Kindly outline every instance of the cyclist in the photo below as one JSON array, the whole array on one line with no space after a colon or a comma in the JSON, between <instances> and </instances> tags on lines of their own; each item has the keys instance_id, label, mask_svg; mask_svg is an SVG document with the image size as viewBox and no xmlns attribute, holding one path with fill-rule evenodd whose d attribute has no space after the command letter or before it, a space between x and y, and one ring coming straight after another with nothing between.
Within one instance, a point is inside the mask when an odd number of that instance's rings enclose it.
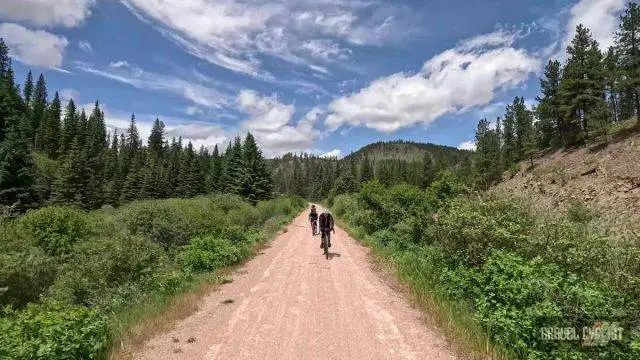
<instances>
[{"instance_id":1,"label":"cyclist","mask_svg":"<svg viewBox=\"0 0 640 360\"><path fill-rule=\"evenodd\" d=\"M313 235L316 235L317 230L317 226L318 214L315 205L312 204L311 207L309 215L309 219L311 224Z\"/></svg>"},{"instance_id":2,"label":"cyclist","mask_svg":"<svg viewBox=\"0 0 640 360\"><path fill-rule=\"evenodd\" d=\"M335 233L334 226L334 221L332 215L325 209L319 216L319 226L321 235L321 239L320 248L323 248L322 238L327 235L328 243L328 247L331 247L330 236L330 231Z\"/></svg>"}]
</instances>

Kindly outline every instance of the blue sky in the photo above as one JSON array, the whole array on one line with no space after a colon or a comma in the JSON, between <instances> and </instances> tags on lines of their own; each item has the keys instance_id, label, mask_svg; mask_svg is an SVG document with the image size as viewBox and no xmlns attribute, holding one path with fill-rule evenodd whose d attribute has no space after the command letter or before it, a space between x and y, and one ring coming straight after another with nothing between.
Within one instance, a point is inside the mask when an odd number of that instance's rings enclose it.
<instances>
[{"instance_id":1,"label":"blue sky","mask_svg":"<svg viewBox=\"0 0 640 360\"><path fill-rule=\"evenodd\" d=\"M148 135L151 122L157 117L166 123L169 136L181 136L197 145L226 144L234 135L252 131L268 157L291 151L344 155L374 141L404 139L471 148L475 126L481 117L495 118L515 96L523 96L531 106L539 90L539 76L545 62L554 57L561 57L577 23L585 23L604 49L611 44L624 0L541 0L537 1L455 0L388 1L338 0L1 0L0 13L0 35L10 47L20 83L29 69L46 76L51 97L56 89L62 97L88 107L98 98L106 112L109 129L125 127L131 113L135 113L142 136Z\"/></svg>"}]
</instances>

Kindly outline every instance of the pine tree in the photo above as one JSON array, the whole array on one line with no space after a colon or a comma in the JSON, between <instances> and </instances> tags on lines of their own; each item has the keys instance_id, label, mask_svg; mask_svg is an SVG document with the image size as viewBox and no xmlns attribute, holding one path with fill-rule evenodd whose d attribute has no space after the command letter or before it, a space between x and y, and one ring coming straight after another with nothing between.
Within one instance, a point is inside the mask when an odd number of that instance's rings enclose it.
<instances>
[{"instance_id":1,"label":"pine tree","mask_svg":"<svg viewBox=\"0 0 640 360\"><path fill-rule=\"evenodd\" d=\"M84 148L86 145L88 126L88 119L86 113L84 109L82 109L78 117L77 128L77 135L76 139L77 139L81 148Z\"/></svg>"},{"instance_id":2,"label":"pine tree","mask_svg":"<svg viewBox=\"0 0 640 360\"><path fill-rule=\"evenodd\" d=\"M631 99L637 116L637 125L640 126L640 6L634 2L629 2L628 6L621 18L620 26L619 30L616 34L616 46L619 56L622 71L624 75L623 85L629 95L629 99Z\"/></svg>"},{"instance_id":3,"label":"pine tree","mask_svg":"<svg viewBox=\"0 0 640 360\"><path fill-rule=\"evenodd\" d=\"M98 208L103 205L106 199L104 195L105 173L105 151L108 145L106 133L106 129L103 112L100 109L98 101L96 101L94 108L87 121L86 132L85 148L88 163L89 177L87 200L90 208Z\"/></svg>"},{"instance_id":4,"label":"pine tree","mask_svg":"<svg viewBox=\"0 0 640 360\"><path fill-rule=\"evenodd\" d=\"M243 146L243 154L245 170L245 174L244 183L242 187L242 196L250 201L254 202L267 199L271 196L272 190L272 181L270 172L253 135L249 132L246 137Z\"/></svg>"},{"instance_id":5,"label":"pine tree","mask_svg":"<svg viewBox=\"0 0 640 360\"><path fill-rule=\"evenodd\" d=\"M10 215L23 211L32 206L36 200L35 181L35 168L31 154L28 146L21 136L20 125L20 119L14 118L5 119L9 125L5 130L5 137L0 143L0 212Z\"/></svg>"},{"instance_id":6,"label":"pine tree","mask_svg":"<svg viewBox=\"0 0 640 360\"><path fill-rule=\"evenodd\" d=\"M63 126L61 140L61 149L60 154L63 155L70 151L79 133L78 128L78 116L74 101L70 99L66 107L63 122Z\"/></svg>"},{"instance_id":7,"label":"pine tree","mask_svg":"<svg viewBox=\"0 0 640 360\"><path fill-rule=\"evenodd\" d=\"M53 100L49 105L47 110L42 133L42 145L45 152L50 158L54 159L58 158L61 146L61 104L58 93L56 92Z\"/></svg>"},{"instance_id":8,"label":"pine tree","mask_svg":"<svg viewBox=\"0 0 640 360\"><path fill-rule=\"evenodd\" d=\"M165 126L163 122L158 119L156 119L154 123L147 143L147 147L150 155L158 159L162 158L164 149L164 144Z\"/></svg>"},{"instance_id":9,"label":"pine tree","mask_svg":"<svg viewBox=\"0 0 640 360\"><path fill-rule=\"evenodd\" d=\"M74 205L79 207L88 208L88 201L87 197L89 182L86 152L81 148L79 139L76 138L67 154L64 156L57 180L54 184L53 195L53 201L60 204Z\"/></svg>"},{"instance_id":10,"label":"pine tree","mask_svg":"<svg viewBox=\"0 0 640 360\"><path fill-rule=\"evenodd\" d=\"M368 181L373 180L374 176L373 169L370 163L368 158L365 156L363 159L361 167L360 178L360 182L363 183Z\"/></svg>"},{"instance_id":11,"label":"pine tree","mask_svg":"<svg viewBox=\"0 0 640 360\"><path fill-rule=\"evenodd\" d=\"M619 122L620 105L620 97L622 78L620 68L618 53L614 47L609 47L603 62L604 63L605 77L605 84L606 96L612 116L612 122Z\"/></svg>"},{"instance_id":12,"label":"pine tree","mask_svg":"<svg viewBox=\"0 0 640 360\"><path fill-rule=\"evenodd\" d=\"M218 145L215 145L211 159L211 163L209 172L207 178L207 191L210 193L216 193L220 192L220 184L222 172L223 160L219 153Z\"/></svg>"},{"instance_id":13,"label":"pine tree","mask_svg":"<svg viewBox=\"0 0 640 360\"><path fill-rule=\"evenodd\" d=\"M539 102L537 109L537 113L539 121L540 142L540 146L544 148L551 146L558 146L560 145L565 133L563 118L560 108L560 104L559 91L561 75L561 66L559 61L555 60L550 60L545 68L544 77L540 79L542 96L537 98Z\"/></svg>"},{"instance_id":14,"label":"pine tree","mask_svg":"<svg viewBox=\"0 0 640 360\"><path fill-rule=\"evenodd\" d=\"M142 152L135 152L129 166L126 177L123 184L119 202L124 203L140 199L141 191L140 192L142 181L142 173L141 171L144 161Z\"/></svg>"},{"instance_id":15,"label":"pine tree","mask_svg":"<svg viewBox=\"0 0 640 360\"><path fill-rule=\"evenodd\" d=\"M576 27L576 34L567 50L569 57L565 66L560 87L561 109L564 113L565 144L572 145L579 141L581 131L584 137L588 136L590 118L597 116L595 110L600 109L603 102L604 88L604 73L602 65L602 55L598 47L598 43L592 38L589 30L581 24Z\"/></svg>"},{"instance_id":16,"label":"pine tree","mask_svg":"<svg viewBox=\"0 0 640 360\"><path fill-rule=\"evenodd\" d=\"M515 114L515 133L516 137L515 142L515 155L517 161L524 159L526 156L527 148L531 148L531 143L533 132L533 118L531 112L526 106L522 97L518 98L516 97L512 105L513 110Z\"/></svg>"},{"instance_id":17,"label":"pine tree","mask_svg":"<svg viewBox=\"0 0 640 360\"><path fill-rule=\"evenodd\" d=\"M515 127L515 112L512 105L507 105L503 125L503 134L502 157L504 164L504 168L509 168L515 163L516 159L516 148L515 141L516 143Z\"/></svg>"},{"instance_id":18,"label":"pine tree","mask_svg":"<svg viewBox=\"0 0 640 360\"><path fill-rule=\"evenodd\" d=\"M433 168L433 164L432 159L429 153L425 153L422 163L421 172L421 182L420 187L425 188L429 187L433 181L435 174L435 172Z\"/></svg>"},{"instance_id":19,"label":"pine tree","mask_svg":"<svg viewBox=\"0 0 640 360\"><path fill-rule=\"evenodd\" d=\"M225 153L225 164L221 183L222 185L223 192L240 195L242 194L242 190L245 179L245 167L241 142L240 137L236 137L233 144L230 144Z\"/></svg>"},{"instance_id":20,"label":"pine tree","mask_svg":"<svg viewBox=\"0 0 640 360\"><path fill-rule=\"evenodd\" d=\"M24 119L23 116L24 107L18 89L15 85L13 71L11 67L11 60L9 54L8 47L0 37L0 141L4 140L9 130L18 131L22 137ZM12 124L12 122L19 122L18 124ZM13 129L13 125L17 126Z\"/></svg>"},{"instance_id":21,"label":"pine tree","mask_svg":"<svg viewBox=\"0 0 640 360\"><path fill-rule=\"evenodd\" d=\"M106 151L105 160L105 181L106 181L104 198L106 203L113 205L117 205L119 201L120 187L119 188L120 183L118 177L119 162L118 159L119 147L117 129L115 129L112 137L111 135L112 142L110 148Z\"/></svg>"},{"instance_id":22,"label":"pine tree","mask_svg":"<svg viewBox=\"0 0 640 360\"><path fill-rule=\"evenodd\" d=\"M29 71L23 87L23 95L24 103L27 104L31 104L34 88L32 72L30 71Z\"/></svg>"},{"instance_id":23,"label":"pine tree","mask_svg":"<svg viewBox=\"0 0 640 360\"><path fill-rule=\"evenodd\" d=\"M47 96L46 83L43 75L41 73L36 84L33 96L33 102L29 132L29 139L32 139L35 149L42 149L42 134L44 123L46 119L47 101Z\"/></svg>"},{"instance_id":24,"label":"pine tree","mask_svg":"<svg viewBox=\"0 0 640 360\"><path fill-rule=\"evenodd\" d=\"M168 181L165 190L166 192L164 196L171 197L179 197L183 195L178 192L183 188L182 183L184 180L181 176L184 156L182 146L182 142L181 138L177 141L173 138L169 150L167 170L167 177Z\"/></svg>"}]
</instances>

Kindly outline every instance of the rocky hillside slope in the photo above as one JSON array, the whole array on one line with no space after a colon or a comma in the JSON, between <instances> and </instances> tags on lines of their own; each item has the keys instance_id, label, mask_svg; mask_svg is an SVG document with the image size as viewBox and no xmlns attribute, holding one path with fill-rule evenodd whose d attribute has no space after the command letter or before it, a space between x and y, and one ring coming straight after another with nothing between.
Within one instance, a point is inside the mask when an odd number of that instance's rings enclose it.
<instances>
[{"instance_id":1,"label":"rocky hillside slope","mask_svg":"<svg viewBox=\"0 0 640 360\"><path fill-rule=\"evenodd\" d=\"M562 149L544 154L533 161L533 167L530 162L522 162L517 173L505 173L505 180L491 191L529 198L541 211L565 211L570 205L581 204L616 223L629 222L638 224L640 220L640 133L636 133L618 134L613 141L576 149Z\"/></svg>"}]
</instances>

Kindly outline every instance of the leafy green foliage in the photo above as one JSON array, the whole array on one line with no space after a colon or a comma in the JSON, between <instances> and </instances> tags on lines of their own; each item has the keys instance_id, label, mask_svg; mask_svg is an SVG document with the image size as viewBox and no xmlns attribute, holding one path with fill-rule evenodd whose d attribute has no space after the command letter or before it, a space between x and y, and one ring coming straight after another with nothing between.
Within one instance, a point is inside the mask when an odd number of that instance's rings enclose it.
<instances>
[{"instance_id":1,"label":"leafy green foliage","mask_svg":"<svg viewBox=\"0 0 640 360\"><path fill-rule=\"evenodd\" d=\"M46 255L41 249L34 247L28 247L20 251L4 252L0 254L0 287L5 287L4 291L0 291L0 305L5 306L22 307L28 303L38 300L39 296L54 282L57 270L54 259Z\"/></svg>"},{"instance_id":2,"label":"leafy green foliage","mask_svg":"<svg viewBox=\"0 0 640 360\"><path fill-rule=\"evenodd\" d=\"M136 287L143 287L151 280L152 274L169 264L165 254L159 246L142 237L122 234L115 234L114 238L109 241L98 239L80 244L75 250L72 258L60 268L61 275L56 281L51 290L53 297L71 304L90 306L100 305L107 306L114 305L101 303L110 297L110 293L117 293L116 288L125 288L129 285Z\"/></svg>"},{"instance_id":3,"label":"leafy green foliage","mask_svg":"<svg viewBox=\"0 0 640 360\"><path fill-rule=\"evenodd\" d=\"M245 239L241 239L233 243L229 240L222 238L209 236L193 238L191 242L181 254L180 261L185 269L198 272L209 271L232 264L246 258L249 254L249 250Z\"/></svg>"},{"instance_id":4,"label":"leafy green foliage","mask_svg":"<svg viewBox=\"0 0 640 360\"><path fill-rule=\"evenodd\" d=\"M572 327L581 335L583 327L590 327L600 321L616 322L624 329L633 329L640 320L639 288L640 268L634 259L640 254L640 248L604 230L592 226L587 211L580 207L570 208L568 217L553 218L536 213L521 201L471 194L452 177L444 174L425 191L405 185L386 188L376 181L365 183L358 194L336 196L333 209L336 216L340 217L369 244L377 248L395 262L401 278L408 282L418 293L428 294L460 309L473 311L475 323L481 326L492 340L506 350L510 358L523 359L569 358L576 359L608 358L634 359L640 354L629 334L621 341L613 341L605 346L585 347L578 341L552 341L542 339L541 330L546 327Z\"/></svg>"},{"instance_id":5,"label":"leafy green foliage","mask_svg":"<svg viewBox=\"0 0 640 360\"><path fill-rule=\"evenodd\" d=\"M107 316L94 309L90 309L83 307L69 306L58 303L50 303L43 305L30 305L23 311L17 311L8 309L4 315L0 317L0 358L9 360L16 359L99 359L104 357L109 341L109 334Z\"/></svg>"},{"instance_id":6,"label":"leafy green foliage","mask_svg":"<svg viewBox=\"0 0 640 360\"><path fill-rule=\"evenodd\" d=\"M19 219L17 223L20 232L30 239L34 245L38 246L51 256L57 256L68 254L72 249L74 244L87 238L90 234L90 230L86 215L82 211L68 207L48 207L30 211L26 215Z\"/></svg>"},{"instance_id":7,"label":"leafy green foliage","mask_svg":"<svg viewBox=\"0 0 640 360\"><path fill-rule=\"evenodd\" d=\"M53 206L30 211L23 217L0 223L0 304L4 310L0 314L0 359L103 359L110 343L110 335L122 327L118 320L126 317L131 308L153 301L165 304L169 297L187 290L208 275L198 276L195 272L206 272L241 261L251 255L251 245L273 234L306 204L301 198L281 198L258 202L254 207L237 196L225 194L191 199L152 200L132 203L118 209L107 207L88 213L74 208Z\"/></svg>"}]
</instances>

